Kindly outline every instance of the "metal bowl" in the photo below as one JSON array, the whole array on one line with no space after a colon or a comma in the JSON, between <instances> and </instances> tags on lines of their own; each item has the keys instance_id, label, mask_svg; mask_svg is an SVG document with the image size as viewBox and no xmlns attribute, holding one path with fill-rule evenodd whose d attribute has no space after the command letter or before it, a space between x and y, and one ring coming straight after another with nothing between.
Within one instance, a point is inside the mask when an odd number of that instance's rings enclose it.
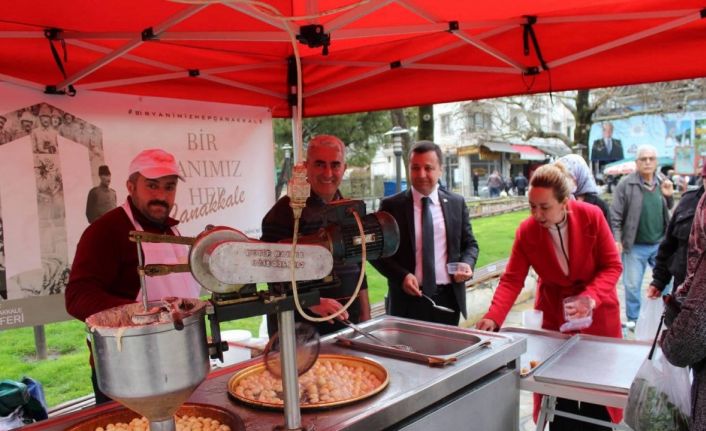
<instances>
[{"instance_id":1,"label":"metal bowl","mask_svg":"<svg viewBox=\"0 0 706 431\"><path fill-rule=\"evenodd\" d=\"M389 383L389 375L384 366L375 361L365 358L344 355L328 354L321 354L317 360L328 360L337 362L348 366L357 367L361 367L377 377L382 383L371 391L367 393L357 397L337 401L323 402L314 404L310 403L301 403L299 407L303 410L325 409L344 406L374 396L386 388ZM238 385L242 380L251 376L260 374L266 371L265 363L259 363L236 372L229 380L228 385L228 392L231 397L245 404L257 407L282 410L284 405L260 401L240 396L236 394L236 389Z\"/></svg>"},{"instance_id":2,"label":"metal bowl","mask_svg":"<svg viewBox=\"0 0 706 431\"><path fill-rule=\"evenodd\" d=\"M179 416L189 415L187 416L206 417L217 420L222 424L228 425L232 431L245 431L245 427L244 423L240 417L222 408L210 405L200 404L184 404L178 409L176 414ZM128 423L133 419L140 417L139 414L123 407L116 409L83 421L70 427L65 431L93 431L100 426L105 429L108 424L115 424L119 422Z\"/></svg>"}]
</instances>

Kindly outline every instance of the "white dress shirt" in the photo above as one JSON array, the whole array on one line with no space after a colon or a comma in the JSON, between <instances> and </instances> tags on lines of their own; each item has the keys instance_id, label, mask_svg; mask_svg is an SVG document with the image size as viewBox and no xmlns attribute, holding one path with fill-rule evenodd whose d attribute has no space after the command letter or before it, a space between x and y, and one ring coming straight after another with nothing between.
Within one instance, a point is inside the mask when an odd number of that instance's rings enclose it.
<instances>
[{"instance_id":1,"label":"white dress shirt","mask_svg":"<svg viewBox=\"0 0 706 431\"><path fill-rule=\"evenodd\" d=\"M446 229L444 215L440 203L437 185L429 196L430 200L430 210L433 218L434 236L434 247L435 267L436 285L450 284L452 281L446 269L447 260ZM424 245L422 243L422 205L421 198L425 196L412 187L414 215L415 249L415 275L421 284L423 277L422 250Z\"/></svg>"}]
</instances>

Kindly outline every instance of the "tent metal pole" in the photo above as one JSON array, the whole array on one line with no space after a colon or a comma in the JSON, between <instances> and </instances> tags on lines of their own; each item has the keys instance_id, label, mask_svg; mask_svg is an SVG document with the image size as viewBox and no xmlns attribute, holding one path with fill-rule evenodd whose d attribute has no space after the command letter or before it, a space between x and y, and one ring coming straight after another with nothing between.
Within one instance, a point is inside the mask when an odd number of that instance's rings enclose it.
<instances>
[{"instance_id":1,"label":"tent metal pole","mask_svg":"<svg viewBox=\"0 0 706 431\"><path fill-rule=\"evenodd\" d=\"M659 25L643 31L602 44L590 49L585 50L548 63L550 69L605 51L624 45L679 27L702 19L698 10L687 15L675 20Z\"/></svg>"},{"instance_id":2,"label":"tent metal pole","mask_svg":"<svg viewBox=\"0 0 706 431\"><path fill-rule=\"evenodd\" d=\"M287 99L285 94L276 92L261 88L255 86L210 75L201 75L200 78L214 82L231 87L238 88L271 96L280 99Z\"/></svg>"},{"instance_id":3,"label":"tent metal pole","mask_svg":"<svg viewBox=\"0 0 706 431\"><path fill-rule=\"evenodd\" d=\"M460 31L453 31L452 34L467 43L473 46L491 56L515 68L519 71L524 71L525 67L521 64L513 60L507 56L485 44L485 43L481 40L491 35L485 33L475 36L470 36ZM429 12L422 9L416 5L411 1L398 0L398 3L418 15L432 22L445 22ZM510 29L516 28L516 25L509 25L501 27L501 28L509 30ZM492 32L493 35L498 33Z\"/></svg>"},{"instance_id":4,"label":"tent metal pole","mask_svg":"<svg viewBox=\"0 0 706 431\"><path fill-rule=\"evenodd\" d=\"M173 72L183 71L183 69L177 66L131 54L127 54L122 57L123 59ZM65 41L68 45L75 46L88 50L97 52L108 53L112 52L112 49L106 47L83 41L74 39L70 39Z\"/></svg>"},{"instance_id":5,"label":"tent metal pole","mask_svg":"<svg viewBox=\"0 0 706 431\"><path fill-rule=\"evenodd\" d=\"M385 65L353 77L313 89L305 94L306 97L318 94L340 87L374 76L390 71L391 69L389 64L385 64ZM460 41L458 42L432 50L405 60L401 60L400 63L403 67L409 64L423 59L432 56L463 46L466 44Z\"/></svg>"},{"instance_id":6,"label":"tent metal pole","mask_svg":"<svg viewBox=\"0 0 706 431\"><path fill-rule=\"evenodd\" d=\"M0 73L0 81L4 81L20 86L29 88L35 90L44 91L47 86L30 81L19 78L9 75Z\"/></svg>"},{"instance_id":7,"label":"tent metal pole","mask_svg":"<svg viewBox=\"0 0 706 431\"><path fill-rule=\"evenodd\" d=\"M478 49L495 58L513 67L519 71L524 71L525 67L521 64L515 61L509 57L498 51L494 49L476 37L472 37L465 34L461 32L454 32L453 35Z\"/></svg>"},{"instance_id":8,"label":"tent metal pole","mask_svg":"<svg viewBox=\"0 0 706 431\"><path fill-rule=\"evenodd\" d=\"M374 0L366 4L358 7L357 7L334 19L326 25L326 31L333 32L363 17L364 16L374 12L379 9L384 7L397 0Z\"/></svg>"},{"instance_id":9,"label":"tent metal pole","mask_svg":"<svg viewBox=\"0 0 706 431\"><path fill-rule=\"evenodd\" d=\"M90 65L56 85L56 90L62 90L120 57L144 43L142 36L128 42L105 57L97 61ZM174 15L164 22L154 27L153 35L158 35L167 29L192 16L210 5L204 4L188 8L179 13Z\"/></svg>"},{"instance_id":10,"label":"tent metal pole","mask_svg":"<svg viewBox=\"0 0 706 431\"><path fill-rule=\"evenodd\" d=\"M285 30L286 24L282 21L267 15L250 5L246 5L238 3L221 3L222 5L268 24L276 28L279 28Z\"/></svg>"}]
</instances>

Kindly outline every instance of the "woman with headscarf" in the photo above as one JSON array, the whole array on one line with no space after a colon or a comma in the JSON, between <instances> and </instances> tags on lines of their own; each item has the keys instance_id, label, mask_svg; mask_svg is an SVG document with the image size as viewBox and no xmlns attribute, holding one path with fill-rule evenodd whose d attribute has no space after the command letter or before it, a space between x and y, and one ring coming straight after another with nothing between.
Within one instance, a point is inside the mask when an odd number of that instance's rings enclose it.
<instances>
[{"instance_id":1,"label":"woman with headscarf","mask_svg":"<svg viewBox=\"0 0 706 431\"><path fill-rule=\"evenodd\" d=\"M601 209L610 227L610 214L608 204L598 196L599 191L591 171L586 162L581 156L574 154L571 154L560 157L557 161L561 163L566 167L574 181L575 185L575 189L572 193L575 199L598 206Z\"/></svg>"}]
</instances>

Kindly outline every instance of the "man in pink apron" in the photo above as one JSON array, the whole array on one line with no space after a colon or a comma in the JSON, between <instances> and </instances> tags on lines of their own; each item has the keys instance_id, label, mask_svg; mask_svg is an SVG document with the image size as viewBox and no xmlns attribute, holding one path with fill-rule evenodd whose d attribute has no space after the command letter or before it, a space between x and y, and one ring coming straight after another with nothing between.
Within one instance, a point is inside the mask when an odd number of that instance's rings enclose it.
<instances>
[{"instance_id":1,"label":"man in pink apron","mask_svg":"<svg viewBox=\"0 0 706 431\"><path fill-rule=\"evenodd\" d=\"M108 212L93 222L84 232L78 244L65 294L66 308L69 314L83 321L89 316L109 308L135 302L141 298L140 282L137 271L138 259L135 243L129 240L129 232L135 230L168 235L180 235L176 227L178 221L168 216L174 205L178 180L182 179L174 156L160 149L149 149L141 152L131 161L128 173L129 177L126 184L129 195L124 204ZM200 287L189 272L157 277L146 277L146 284L149 300L159 300L165 296L192 298L199 296ZM188 247L183 245L143 243L142 247L145 263L186 263L188 258ZM94 369L92 377L97 404L110 400L98 389ZM93 357L90 361L93 368Z\"/></svg>"}]
</instances>

